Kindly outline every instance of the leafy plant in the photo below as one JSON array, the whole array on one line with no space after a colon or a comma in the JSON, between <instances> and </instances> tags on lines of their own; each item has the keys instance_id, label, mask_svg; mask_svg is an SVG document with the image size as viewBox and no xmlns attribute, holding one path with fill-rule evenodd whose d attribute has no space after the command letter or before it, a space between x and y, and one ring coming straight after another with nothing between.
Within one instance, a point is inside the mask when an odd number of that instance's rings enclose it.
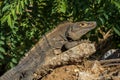
<instances>
[{"instance_id":1,"label":"leafy plant","mask_svg":"<svg viewBox=\"0 0 120 80\"><path fill-rule=\"evenodd\" d=\"M1 15L0 21L1 19L0 36L0 70L2 73L16 65L20 59L24 54L26 52L38 41L41 36L53 28L58 24L61 22L67 21L71 21L73 22L87 20L93 21L97 21L98 26L97 26L96 30L91 32L91 34L97 35L94 37L96 41L100 37L101 33L99 32L98 31L99 28L103 28L105 30L102 30L106 33L110 30L112 30L111 34L116 35L118 38L120 35L120 26L119 28L120 22L120 0L83 0L85 1L77 0L2 0L1 2L0 0L1 8ZM120 45L119 38L118 39L118 45ZM120 46L115 46L118 47Z\"/></svg>"}]
</instances>

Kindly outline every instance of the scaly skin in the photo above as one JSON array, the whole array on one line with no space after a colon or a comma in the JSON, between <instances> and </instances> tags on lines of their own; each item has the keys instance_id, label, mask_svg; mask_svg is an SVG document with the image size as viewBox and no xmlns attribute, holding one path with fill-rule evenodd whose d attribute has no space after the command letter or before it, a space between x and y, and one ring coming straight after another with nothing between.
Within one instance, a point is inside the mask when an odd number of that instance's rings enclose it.
<instances>
[{"instance_id":1,"label":"scaly skin","mask_svg":"<svg viewBox=\"0 0 120 80\"><path fill-rule=\"evenodd\" d=\"M47 60L51 58L52 57L58 53L55 52L63 51L62 49L64 45L66 45L67 42L69 45L69 42L78 40L85 34L89 31L95 28L96 26L96 22L92 21L88 22L84 21L82 21L80 22L73 23L69 22L59 25L51 32L44 35L39 41L27 54L19 63L17 66L8 71L2 76L1 75L0 80L33 80L33 76L32 78L31 74L32 76L37 67L41 65L42 66L45 62L45 60Z\"/></svg>"}]
</instances>

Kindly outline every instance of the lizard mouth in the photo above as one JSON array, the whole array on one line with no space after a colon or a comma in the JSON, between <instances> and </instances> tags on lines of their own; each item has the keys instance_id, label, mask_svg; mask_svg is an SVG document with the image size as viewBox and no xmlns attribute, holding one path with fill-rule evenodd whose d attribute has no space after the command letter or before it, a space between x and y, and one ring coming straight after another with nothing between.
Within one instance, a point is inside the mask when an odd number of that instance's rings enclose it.
<instances>
[{"instance_id":1,"label":"lizard mouth","mask_svg":"<svg viewBox=\"0 0 120 80\"><path fill-rule=\"evenodd\" d=\"M92 22L87 22L88 27L95 28L97 24L95 21L90 21Z\"/></svg>"}]
</instances>

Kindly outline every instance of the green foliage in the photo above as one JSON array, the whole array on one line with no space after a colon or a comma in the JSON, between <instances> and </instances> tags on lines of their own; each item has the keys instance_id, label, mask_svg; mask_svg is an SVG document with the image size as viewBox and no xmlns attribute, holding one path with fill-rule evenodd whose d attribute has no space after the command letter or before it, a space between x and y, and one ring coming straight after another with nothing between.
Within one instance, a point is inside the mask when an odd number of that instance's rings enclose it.
<instances>
[{"instance_id":1,"label":"green foliage","mask_svg":"<svg viewBox=\"0 0 120 80\"><path fill-rule=\"evenodd\" d=\"M58 23L65 21L73 21L73 22L86 20L97 21L98 25L97 28L100 28L104 26L104 31L106 32L112 29L112 34L119 36L120 36L120 11L120 0L82 0L84 1L78 0L2 0L1 2L0 0L1 7L0 5L1 11L1 15L0 21L1 19L0 36L0 70L3 72L17 64L19 60L24 54L26 52L30 49L33 44L35 44L42 35L47 32L51 29L55 27ZM100 35L97 30L90 33L93 34L98 35L93 39L97 40L98 36L99 38L101 34ZM120 43L118 44L119 46L120 44Z\"/></svg>"},{"instance_id":2,"label":"green foliage","mask_svg":"<svg viewBox=\"0 0 120 80\"><path fill-rule=\"evenodd\" d=\"M67 5L67 0L54 0L53 3L54 4L52 8L52 14L57 13L55 12L60 13L64 13L65 14L66 13Z\"/></svg>"}]
</instances>

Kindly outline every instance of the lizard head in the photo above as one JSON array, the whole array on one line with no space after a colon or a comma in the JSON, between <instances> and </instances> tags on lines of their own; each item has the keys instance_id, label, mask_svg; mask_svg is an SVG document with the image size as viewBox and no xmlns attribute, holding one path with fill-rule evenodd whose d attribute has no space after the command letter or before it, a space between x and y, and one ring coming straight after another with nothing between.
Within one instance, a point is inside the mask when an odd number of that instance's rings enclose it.
<instances>
[{"instance_id":1,"label":"lizard head","mask_svg":"<svg viewBox=\"0 0 120 80\"><path fill-rule=\"evenodd\" d=\"M67 31L66 32L66 37L72 40L78 40L85 34L96 27L96 25L97 25L95 21L83 21L79 22L73 23L73 25L69 27Z\"/></svg>"}]
</instances>

